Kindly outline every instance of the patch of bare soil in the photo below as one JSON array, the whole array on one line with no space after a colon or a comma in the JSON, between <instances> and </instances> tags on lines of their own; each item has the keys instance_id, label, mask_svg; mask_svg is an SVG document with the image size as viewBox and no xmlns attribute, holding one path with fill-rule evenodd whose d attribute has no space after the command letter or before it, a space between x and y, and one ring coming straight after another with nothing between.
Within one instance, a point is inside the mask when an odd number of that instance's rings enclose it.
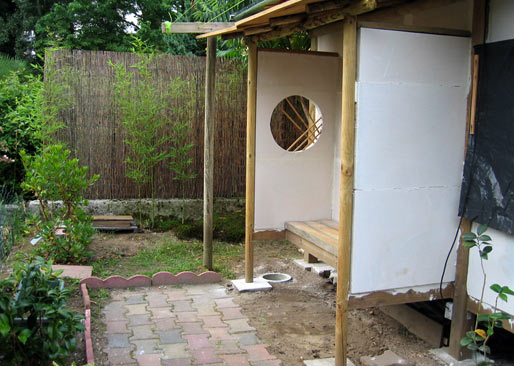
<instances>
[{"instance_id":1,"label":"patch of bare soil","mask_svg":"<svg viewBox=\"0 0 514 366\"><path fill-rule=\"evenodd\" d=\"M334 357L335 345L335 286L315 273L306 271L297 266L291 259L277 258L267 244L255 247L256 275L268 272L280 272L289 274L294 278L291 282L273 285L273 290L266 292L239 293L235 290L230 291L242 308L244 314L250 318L250 325L256 328L258 336L264 343L269 345L268 351L282 360L284 366L301 366L303 360ZM415 362L419 366L439 366L438 362L432 358L428 351L429 345L410 333L399 323L375 308L361 310L353 310L349 312L348 349L348 356L356 365L360 365L360 357L365 356L376 356L389 349L404 358ZM288 247L289 255L298 255L294 247ZM238 275L242 276L242 264L237 269ZM286 248L281 248L284 255Z\"/></svg>"}]
</instances>

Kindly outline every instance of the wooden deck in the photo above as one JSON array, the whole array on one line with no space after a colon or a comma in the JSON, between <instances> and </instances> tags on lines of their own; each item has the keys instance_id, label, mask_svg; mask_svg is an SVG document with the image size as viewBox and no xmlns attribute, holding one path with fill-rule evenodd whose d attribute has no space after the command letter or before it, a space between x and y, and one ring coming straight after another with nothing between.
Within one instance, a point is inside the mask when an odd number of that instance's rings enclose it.
<instances>
[{"instance_id":1,"label":"wooden deck","mask_svg":"<svg viewBox=\"0 0 514 366\"><path fill-rule=\"evenodd\" d=\"M319 220L317 221L298 221L288 222L285 224L286 234L286 239L300 248L304 250L304 258L306 262L312 263L319 260L324 262L335 268L337 267L338 223L332 220Z\"/></svg>"}]
</instances>

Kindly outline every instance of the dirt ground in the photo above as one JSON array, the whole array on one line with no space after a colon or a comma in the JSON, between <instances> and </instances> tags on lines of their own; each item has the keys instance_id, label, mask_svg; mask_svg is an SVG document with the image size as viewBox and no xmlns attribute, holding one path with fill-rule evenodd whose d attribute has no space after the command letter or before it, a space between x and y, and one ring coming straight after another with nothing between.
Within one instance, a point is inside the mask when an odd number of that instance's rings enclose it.
<instances>
[{"instance_id":1,"label":"dirt ground","mask_svg":"<svg viewBox=\"0 0 514 366\"><path fill-rule=\"evenodd\" d=\"M273 285L273 290L268 292L239 293L235 290L230 291L236 302L242 306L244 314L250 318L250 324L256 328L259 338L270 346L269 351L281 359L284 366L300 366L303 360L330 357L334 357L335 337L334 331L335 323L335 286L327 280L312 272L305 271L292 262L291 256L300 257L295 247L280 243L289 247L290 258L280 258L268 255L273 252L266 247L273 244L256 245L255 252L256 275L271 272L287 273L294 278L291 282ZM354 310L349 312L348 347L348 356L356 365L360 365L360 357L365 356L376 356L389 349L404 358L415 362L419 366L435 366L441 364L429 355L429 345L410 333L400 324L376 308L361 310ZM244 263L240 263L234 270L242 276Z\"/></svg>"},{"instance_id":2,"label":"dirt ground","mask_svg":"<svg viewBox=\"0 0 514 366\"><path fill-rule=\"evenodd\" d=\"M243 313L250 318L250 324L257 329L258 337L269 346L269 351L282 360L284 366L301 366L303 360L330 357L334 357L335 287L328 280L298 267L292 259L301 257L296 248L286 242L256 242L255 249L255 274L270 272L281 272L290 274L293 278L291 282L274 285L273 291L252 293L239 293L226 281L227 290L243 308ZM389 349L407 359L414 361L420 366L436 366L440 364L427 353L430 347L420 339L410 333L400 324L377 309L352 310L349 315L349 338L348 349L349 357L356 365L360 365L360 357L378 355ZM114 254L135 255L139 249L154 245L170 233L141 233L137 234L98 235L92 247L96 258L104 258ZM97 347L104 342L101 336L102 325L100 319L93 321L93 342ZM239 257L234 259L232 267L237 277L242 276L244 270L243 251ZM104 364L105 358L97 349L95 353L98 365Z\"/></svg>"}]
</instances>

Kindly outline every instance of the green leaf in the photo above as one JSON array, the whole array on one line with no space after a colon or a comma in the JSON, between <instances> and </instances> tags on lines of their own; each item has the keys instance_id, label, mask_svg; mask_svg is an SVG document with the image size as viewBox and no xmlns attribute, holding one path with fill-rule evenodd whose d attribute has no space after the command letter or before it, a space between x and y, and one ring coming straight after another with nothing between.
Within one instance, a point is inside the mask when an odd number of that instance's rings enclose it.
<instances>
[{"instance_id":1,"label":"green leaf","mask_svg":"<svg viewBox=\"0 0 514 366\"><path fill-rule=\"evenodd\" d=\"M492 326L488 326L487 330L487 334L489 337L493 335L494 333L494 327Z\"/></svg>"},{"instance_id":2,"label":"green leaf","mask_svg":"<svg viewBox=\"0 0 514 366\"><path fill-rule=\"evenodd\" d=\"M484 224L480 224L477 229L477 233L479 236L483 234L488 228L488 226Z\"/></svg>"},{"instance_id":3,"label":"green leaf","mask_svg":"<svg viewBox=\"0 0 514 366\"><path fill-rule=\"evenodd\" d=\"M18 336L18 338L22 344L25 344L30 336L31 336L32 332L30 329L26 328L22 330Z\"/></svg>"},{"instance_id":4,"label":"green leaf","mask_svg":"<svg viewBox=\"0 0 514 366\"><path fill-rule=\"evenodd\" d=\"M487 314L481 314L477 316L477 321L480 322L488 322L489 320L489 315Z\"/></svg>"},{"instance_id":5,"label":"green leaf","mask_svg":"<svg viewBox=\"0 0 514 366\"><path fill-rule=\"evenodd\" d=\"M5 337L7 336L11 329L11 327L9 323L9 320L6 314L2 313L1 315L0 313L0 333Z\"/></svg>"},{"instance_id":6,"label":"green leaf","mask_svg":"<svg viewBox=\"0 0 514 366\"><path fill-rule=\"evenodd\" d=\"M493 246L485 246L482 251L487 254L491 252L493 248L491 247Z\"/></svg>"},{"instance_id":7,"label":"green leaf","mask_svg":"<svg viewBox=\"0 0 514 366\"><path fill-rule=\"evenodd\" d=\"M506 294L502 293L501 293L497 296L501 299L506 302L508 302L508 298Z\"/></svg>"},{"instance_id":8,"label":"green leaf","mask_svg":"<svg viewBox=\"0 0 514 366\"><path fill-rule=\"evenodd\" d=\"M507 286L503 286L502 288L502 292L509 295L514 295L514 291L512 290Z\"/></svg>"},{"instance_id":9,"label":"green leaf","mask_svg":"<svg viewBox=\"0 0 514 366\"><path fill-rule=\"evenodd\" d=\"M472 232L467 232L469 233L466 233L461 236L463 240L468 241L474 241L477 237L477 235L476 234Z\"/></svg>"},{"instance_id":10,"label":"green leaf","mask_svg":"<svg viewBox=\"0 0 514 366\"><path fill-rule=\"evenodd\" d=\"M467 337L463 337L460 341L461 346L465 347L466 346L467 346L474 341L470 338L466 336Z\"/></svg>"},{"instance_id":11,"label":"green leaf","mask_svg":"<svg viewBox=\"0 0 514 366\"><path fill-rule=\"evenodd\" d=\"M476 244L474 241L464 241L462 244L464 247L471 248L477 245Z\"/></svg>"},{"instance_id":12,"label":"green leaf","mask_svg":"<svg viewBox=\"0 0 514 366\"><path fill-rule=\"evenodd\" d=\"M492 238L488 235L480 235L478 238L479 240L483 242L487 242L492 241Z\"/></svg>"},{"instance_id":13,"label":"green leaf","mask_svg":"<svg viewBox=\"0 0 514 366\"><path fill-rule=\"evenodd\" d=\"M497 284L494 284L490 286L490 289L495 292L497 293L501 293L502 289L502 287L501 286Z\"/></svg>"},{"instance_id":14,"label":"green leaf","mask_svg":"<svg viewBox=\"0 0 514 366\"><path fill-rule=\"evenodd\" d=\"M474 351L478 350L478 346L474 343L471 343L467 345L467 348L473 351Z\"/></svg>"},{"instance_id":15,"label":"green leaf","mask_svg":"<svg viewBox=\"0 0 514 366\"><path fill-rule=\"evenodd\" d=\"M507 320L511 319L511 316L509 314L502 312L500 313L495 313L490 315L491 320L492 319L499 320L503 319Z\"/></svg>"},{"instance_id":16,"label":"green leaf","mask_svg":"<svg viewBox=\"0 0 514 366\"><path fill-rule=\"evenodd\" d=\"M484 349L487 354L490 354L491 351L489 346L488 346L484 344L482 344L478 349L479 351L484 352Z\"/></svg>"}]
</instances>

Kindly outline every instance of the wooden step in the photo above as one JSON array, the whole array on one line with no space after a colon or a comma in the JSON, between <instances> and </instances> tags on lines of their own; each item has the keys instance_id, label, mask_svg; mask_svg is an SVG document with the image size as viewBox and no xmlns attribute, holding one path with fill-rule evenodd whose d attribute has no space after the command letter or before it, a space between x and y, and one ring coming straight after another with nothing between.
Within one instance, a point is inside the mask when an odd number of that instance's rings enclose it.
<instances>
[{"instance_id":1,"label":"wooden step","mask_svg":"<svg viewBox=\"0 0 514 366\"><path fill-rule=\"evenodd\" d=\"M322 250L333 256L337 257L338 235L338 231L333 227L338 226L336 222L331 223L327 226L327 220L323 220L319 221L301 221L287 222L285 225L286 230L296 235L320 248Z\"/></svg>"}]
</instances>

